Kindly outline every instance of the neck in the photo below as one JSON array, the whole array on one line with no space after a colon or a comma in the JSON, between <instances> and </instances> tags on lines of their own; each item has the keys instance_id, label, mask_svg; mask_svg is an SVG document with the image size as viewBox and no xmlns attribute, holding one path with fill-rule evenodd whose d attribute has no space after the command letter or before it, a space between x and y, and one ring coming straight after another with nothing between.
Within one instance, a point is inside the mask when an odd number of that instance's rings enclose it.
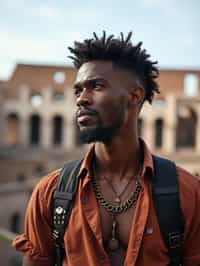
<instances>
[{"instance_id":1,"label":"neck","mask_svg":"<svg viewBox=\"0 0 200 266\"><path fill-rule=\"evenodd\" d=\"M133 136L128 136L124 139L116 138L110 144L100 143L95 144L96 168L97 173L98 171L98 176L106 175L110 177L111 179L116 178L120 179L133 177L137 174L142 162L142 153L138 137L133 138Z\"/></svg>"}]
</instances>

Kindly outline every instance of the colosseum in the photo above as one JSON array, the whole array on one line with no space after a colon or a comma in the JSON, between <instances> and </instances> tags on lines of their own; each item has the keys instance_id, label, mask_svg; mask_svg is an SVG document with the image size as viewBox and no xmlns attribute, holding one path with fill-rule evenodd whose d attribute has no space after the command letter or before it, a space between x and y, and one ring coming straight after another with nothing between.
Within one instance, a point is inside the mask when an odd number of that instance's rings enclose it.
<instances>
[{"instance_id":1,"label":"colosseum","mask_svg":"<svg viewBox=\"0 0 200 266\"><path fill-rule=\"evenodd\" d=\"M23 227L24 213L29 196L34 186L43 175L52 170L63 166L66 161L81 157L84 153L87 147L80 142L74 116L75 107L73 94L71 90L76 71L73 67L25 64L18 64L8 80L0 80L0 168L1 172L0 179L0 230L6 230L7 234L11 233L11 238L16 233L21 232ZM154 100L152 106L146 103L139 118L139 133L154 153L169 158L196 175L200 175L200 70L182 69L161 69L158 81L161 93ZM5 242L0 232L0 257L5 260L2 265L18 265L18 258L14 252L8 248L9 242Z\"/></svg>"}]
</instances>

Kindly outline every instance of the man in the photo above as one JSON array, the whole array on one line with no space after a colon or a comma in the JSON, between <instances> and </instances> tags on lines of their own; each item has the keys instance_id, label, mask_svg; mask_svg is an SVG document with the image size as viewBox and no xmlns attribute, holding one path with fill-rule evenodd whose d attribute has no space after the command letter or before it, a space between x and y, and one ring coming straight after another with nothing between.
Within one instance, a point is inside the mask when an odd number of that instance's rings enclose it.
<instances>
[{"instance_id":1,"label":"man","mask_svg":"<svg viewBox=\"0 0 200 266\"><path fill-rule=\"evenodd\" d=\"M151 188L151 179L154 173L154 168L151 154L146 145L138 136L138 117L144 101L152 101L154 94L159 92L156 80L158 73L155 62L149 61L149 55L141 47L141 43L134 46L131 41L131 32L125 39L122 33L121 38L117 39L113 35L106 37L105 32L100 39L94 32L94 38L86 40L81 43L75 42L75 47L70 49L74 63L78 70L74 86L77 109L76 117L82 140L87 143L94 143L85 157L81 167L79 183L74 205L64 237L65 255L62 265L69 266L112 266L132 265L145 266L166 266L169 262L166 247L161 235L152 199ZM25 253L24 260L24 266L45 266L53 265L55 250L52 235L52 197L60 170L57 170L42 179L34 190L27 209L24 234L17 237L13 244L16 249ZM183 252L183 266L200 266L200 184L198 180L181 168L177 167L177 171L179 179L180 199L184 223Z\"/></svg>"}]
</instances>

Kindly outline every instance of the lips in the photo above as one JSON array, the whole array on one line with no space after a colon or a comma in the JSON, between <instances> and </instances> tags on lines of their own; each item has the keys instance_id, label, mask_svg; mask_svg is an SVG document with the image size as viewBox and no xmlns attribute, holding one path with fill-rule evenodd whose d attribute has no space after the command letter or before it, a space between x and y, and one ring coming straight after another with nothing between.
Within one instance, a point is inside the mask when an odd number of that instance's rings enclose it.
<instances>
[{"instance_id":1,"label":"lips","mask_svg":"<svg viewBox=\"0 0 200 266\"><path fill-rule=\"evenodd\" d=\"M79 110L77 113L77 118L83 116L90 116L94 115L94 112L89 111L85 110Z\"/></svg>"},{"instance_id":2,"label":"lips","mask_svg":"<svg viewBox=\"0 0 200 266\"><path fill-rule=\"evenodd\" d=\"M85 115L81 115L77 117L78 124L79 122L81 124L90 122L92 119L93 121L94 115L84 114Z\"/></svg>"},{"instance_id":3,"label":"lips","mask_svg":"<svg viewBox=\"0 0 200 266\"><path fill-rule=\"evenodd\" d=\"M91 112L85 111L81 111L77 112L77 122L82 125L87 125L91 124L94 120L95 114Z\"/></svg>"}]
</instances>

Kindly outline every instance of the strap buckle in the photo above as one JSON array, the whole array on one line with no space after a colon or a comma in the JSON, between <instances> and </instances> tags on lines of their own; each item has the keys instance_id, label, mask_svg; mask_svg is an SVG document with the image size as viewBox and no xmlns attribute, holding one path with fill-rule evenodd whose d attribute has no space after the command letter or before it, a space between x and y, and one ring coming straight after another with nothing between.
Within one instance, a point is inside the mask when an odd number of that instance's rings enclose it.
<instances>
[{"instance_id":1,"label":"strap buckle","mask_svg":"<svg viewBox=\"0 0 200 266\"><path fill-rule=\"evenodd\" d=\"M169 246L172 250L173 249L181 247L182 241L182 237L180 233L178 232L171 232L173 233L169 233Z\"/></svg>"}]
</instances>

